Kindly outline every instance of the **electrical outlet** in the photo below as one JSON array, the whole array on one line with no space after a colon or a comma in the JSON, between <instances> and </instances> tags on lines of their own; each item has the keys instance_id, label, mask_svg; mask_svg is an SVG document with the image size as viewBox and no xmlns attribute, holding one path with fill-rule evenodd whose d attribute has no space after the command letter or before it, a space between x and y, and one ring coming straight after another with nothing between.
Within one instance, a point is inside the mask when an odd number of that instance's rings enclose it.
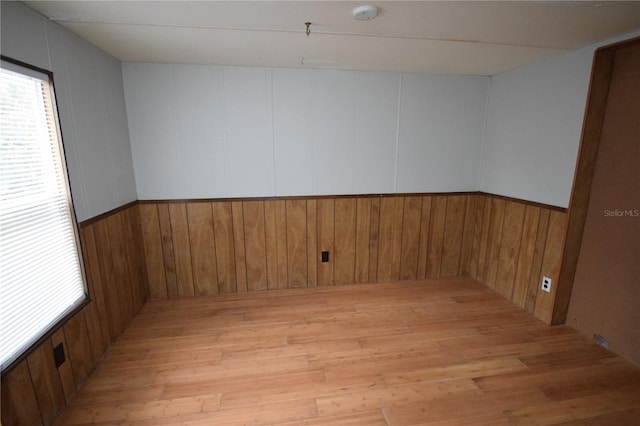
<instances>
[{"instance_id":1,"label":"electrical outlet","mask_svg":"<svg viewBox=\"0 0 640 426\"><path fill-rule=\"evenodd\" d=\"M546 292L549 293L551 292L552 279L550 277L544 276L543 276L541 284L541 289Z\"/></svg>"},{"instance_id":2,"label":"electrical outlet","mask_svg":"<svg viewBox=\"0 0 640 426\"><path fill-rule=\"evenodd\" d=\"M327 251L322 251L321 254L321 262L325 263L328 262L329 262L329 252Z\"/></svg>"},{"instance_id":3,"label":"electrical outlet","mask_svg":"<svg viewBox=\"0 0 640 426\"><path fill-rule=\"evenodd\" d=\"M59 343L56 347L55 345L53 352L54 356L54 360L56 368L61 366L66 360L63 344L64 343Z\"/></svg>"}]
</instances>

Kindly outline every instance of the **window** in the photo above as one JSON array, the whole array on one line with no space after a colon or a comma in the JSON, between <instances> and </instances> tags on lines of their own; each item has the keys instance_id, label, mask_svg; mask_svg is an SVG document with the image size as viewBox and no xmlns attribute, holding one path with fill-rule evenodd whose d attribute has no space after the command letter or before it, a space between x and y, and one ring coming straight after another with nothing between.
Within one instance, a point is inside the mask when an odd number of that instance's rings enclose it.
<instances>
[{"instance_id":1,"label":"window","mask_svg":"<svg viewBox=\"0 0 640 426\"><path fill-rule=\"evenodd\" d=\"M20 65L3 57L0 78L0 364L3 371L19 358L61 321L85 303L87 298L74 214L66 174L51 77L47 72Z\"/></svg>"}]
</instances>

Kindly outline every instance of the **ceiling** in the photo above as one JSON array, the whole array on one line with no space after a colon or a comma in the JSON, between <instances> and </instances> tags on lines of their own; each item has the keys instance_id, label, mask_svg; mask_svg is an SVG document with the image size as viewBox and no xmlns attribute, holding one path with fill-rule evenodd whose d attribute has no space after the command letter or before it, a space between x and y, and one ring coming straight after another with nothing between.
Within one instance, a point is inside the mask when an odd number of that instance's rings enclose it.
<instances>
[{"instance_id":1,"label":"ceiling","mask_svg":"<svg viewBox=\"0 0 640 426\"><path fill-rule=\"evenodd\" d=\"M544 2L376 1L364 2L340 1L25 1L27 5L84 38L122 61L348 69L490 75L518 67L545 57L591 44L640 29L640 1L614 2ZM363 23L352 18L352 8L365 4L374 4L381 10L377 18ZM309 37L305 33L305 22L311 22Z\"/></svg>"}]
</instances>

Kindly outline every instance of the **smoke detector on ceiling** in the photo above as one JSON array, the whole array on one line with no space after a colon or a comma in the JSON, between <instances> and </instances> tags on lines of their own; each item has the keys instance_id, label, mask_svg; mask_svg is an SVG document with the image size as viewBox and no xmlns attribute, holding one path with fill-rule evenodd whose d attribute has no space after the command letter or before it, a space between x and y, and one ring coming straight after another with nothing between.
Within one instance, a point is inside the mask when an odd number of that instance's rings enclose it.
<instances>
[{"instance_id":1,"label":"smoke detector on ceiling","mask_svg":"<svg viewBox=\"0 0 640 426\"><path fill-rule=\"evenodd\" d=\"M372 5L362 5L364 6L359 6L353 9L353 17L357 20L363 21L367 21L373 19L377 17L379 11L377 7Z\"/></svg>"}]
</instances>

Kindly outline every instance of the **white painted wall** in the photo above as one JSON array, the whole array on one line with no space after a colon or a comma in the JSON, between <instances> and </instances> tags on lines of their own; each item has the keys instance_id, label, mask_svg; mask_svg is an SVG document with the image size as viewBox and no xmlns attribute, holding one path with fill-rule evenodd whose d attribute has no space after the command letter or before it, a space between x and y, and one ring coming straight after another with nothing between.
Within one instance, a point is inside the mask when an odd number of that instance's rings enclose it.
<instances>
[{"instance_id":1,"label":"white painted wall","mask_svg":"<svg viewBox=\"0 0 640 426\"><path fill-rule=\"evenodd\" d=\"M632 37L640 33L635 33L533 63L527 66L492 76L487 111L486 128L478 190L489 193L503 195L567 208L570 199L586 104L593 55L597 47Z\"/></svg>"},{"instance_id":2,"label":"white painted wall","mask_svg":"<svg viewBox=\"0 0 640 426\"><path fill-rule=\"evenodd\" d=\"M353 71L283 69L163 64L123 63L126 100L139 199L195 198L381 193L435 191L472 191L476 189L489 77L447 76Z\"/></svg>"},{"instance_id":3,"label":"white painted wall","mask_svg":"<svg viewBox=\"0 0 640 426\"><path fill-rule=\"evenodd\" d=\"M49 70L53 72L70 183L77 219L81 221L93 217L137 199L124 98L122 76L120 62L54 23L46 19L18 2L1 2L1 51L3 55Z\"/></svg>"}]
</instances>

